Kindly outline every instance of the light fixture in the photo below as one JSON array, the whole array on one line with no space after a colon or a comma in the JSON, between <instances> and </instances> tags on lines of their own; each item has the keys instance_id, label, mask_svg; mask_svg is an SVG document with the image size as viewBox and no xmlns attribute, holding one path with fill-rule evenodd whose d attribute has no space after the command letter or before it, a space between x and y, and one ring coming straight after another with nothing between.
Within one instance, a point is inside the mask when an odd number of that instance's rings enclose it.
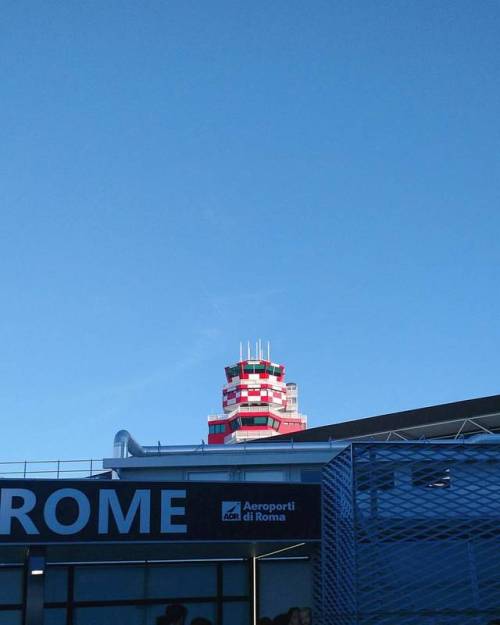
<instances>
[{"instance_id":1,"label":"light fixture","mask_svg":"<svg viewBox=\"0 0 500 625\"><path fill-rule=\"evenodd\" d=\"M33 555L33 554L28 557L28 570L30 575L34 576L39 575L43 575L45 571L45 558L40 555Z\"/></svg>"}]
</instances>

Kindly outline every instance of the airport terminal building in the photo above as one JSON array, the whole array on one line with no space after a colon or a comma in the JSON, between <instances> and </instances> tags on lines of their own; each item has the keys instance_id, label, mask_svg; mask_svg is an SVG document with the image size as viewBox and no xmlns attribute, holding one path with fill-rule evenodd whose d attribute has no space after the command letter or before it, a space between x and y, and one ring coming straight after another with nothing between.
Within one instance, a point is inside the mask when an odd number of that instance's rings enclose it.
<instances>
[{"instance_id":1,"label":"airport terminal building","mask_svg":"<svg viewBox=\"0 0 500 625\"><path fill-rule=\"evenodd\" d=\"M234 444L204 444L196 446L142 446L126 431L117 432L113 455L81 477L67 471L72 465L58 463L54 474L35 475L36 466L26 463L19 474L3 464L0 486L0 625L154 625L169 603L181 603L188 609L188 620L199 615L218 625L255 625L262 616L272 618L294 606L312 609L312 623L324 625L489 625L500 620L500 401L499 395L296 431ZM287 419L283 409L276 419Z\"/></svg>"}]
</instances>

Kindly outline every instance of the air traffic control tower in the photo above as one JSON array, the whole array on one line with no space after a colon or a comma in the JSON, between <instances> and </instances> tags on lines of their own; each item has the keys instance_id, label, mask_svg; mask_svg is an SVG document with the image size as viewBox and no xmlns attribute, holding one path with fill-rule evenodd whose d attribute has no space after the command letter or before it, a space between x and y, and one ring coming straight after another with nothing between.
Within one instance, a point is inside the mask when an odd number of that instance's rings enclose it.
<instances>
[{"instance_id":1,"label":"air traffic control tower","mask_svg":"<svg viewBox=\"0 0 500 625\"><path fill-rule=\"evenodd\" d=\"M219 415L208 416L209 429L208 444L235 443L283 434L288 434L306 429L307 425L307 417L298 412L298 391L297 384L291 382L285 383L285 365L272 362L270 355L270 344L267 345L267 359L264 358L262 345L259 340L255 346L255 355L251 354L250 344L247 345L247 358L243 360L243 347L240 343L240 360L235 364L225 368L227 382L223 388L222 403L224 412Z\"/></svg>"}]
</instances>

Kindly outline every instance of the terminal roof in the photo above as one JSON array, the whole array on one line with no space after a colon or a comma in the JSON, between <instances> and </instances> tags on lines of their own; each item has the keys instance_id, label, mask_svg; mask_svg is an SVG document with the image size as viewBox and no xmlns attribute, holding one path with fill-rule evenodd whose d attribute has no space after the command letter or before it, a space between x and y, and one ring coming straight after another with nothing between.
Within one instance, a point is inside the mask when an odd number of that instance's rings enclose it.
<instances>
[{"instance_id":1,"label":"terminal roof","mask_svg":"<svg viewBox=\"0 0 500 625\"><path fill-rule=\"evenodd\" d=\"M287 435L273 437L271 442L288 441L305 442L352 439L391 440L454 439L484 433L500 433L500 394L486 397L472 399L392 413L322 426ZM263 443L270 439L260 439L259 442Z\"/></svg>"}]
</instances>

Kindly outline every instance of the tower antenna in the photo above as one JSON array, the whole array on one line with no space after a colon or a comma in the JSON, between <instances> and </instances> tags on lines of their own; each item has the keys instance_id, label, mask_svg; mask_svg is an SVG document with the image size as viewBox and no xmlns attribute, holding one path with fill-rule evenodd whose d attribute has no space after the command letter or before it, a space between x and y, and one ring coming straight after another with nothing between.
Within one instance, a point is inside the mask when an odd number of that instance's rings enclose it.
<instances>
[{"instance_id":1,"label":"tower antenna","mask_svg":"<svg viewBox=\"0 0 500 625\"><path fill-rule=\"evenodd\" d=\"M250 341L247 341L247 359L250 360Z\"/></svg>"},{"instance_id":2,"label":"tower antenna","mask_svg":"<svg viewBox=\"0 0 500 625\"><path fill-rule=\"evenodd\" d=\"M240 340L240 363L243 359L242 354L242 343Z\"/></svg>"},{"instance_id":3,"label":"tower antenna","mask_svg":"<svg viewBox=\"0 0 500 625\"><path fill-rule=\"evenodd\" d=\"M267 360L270 361L270 342L268 339L267 344Z\"/></svg>"}]
</instances>

